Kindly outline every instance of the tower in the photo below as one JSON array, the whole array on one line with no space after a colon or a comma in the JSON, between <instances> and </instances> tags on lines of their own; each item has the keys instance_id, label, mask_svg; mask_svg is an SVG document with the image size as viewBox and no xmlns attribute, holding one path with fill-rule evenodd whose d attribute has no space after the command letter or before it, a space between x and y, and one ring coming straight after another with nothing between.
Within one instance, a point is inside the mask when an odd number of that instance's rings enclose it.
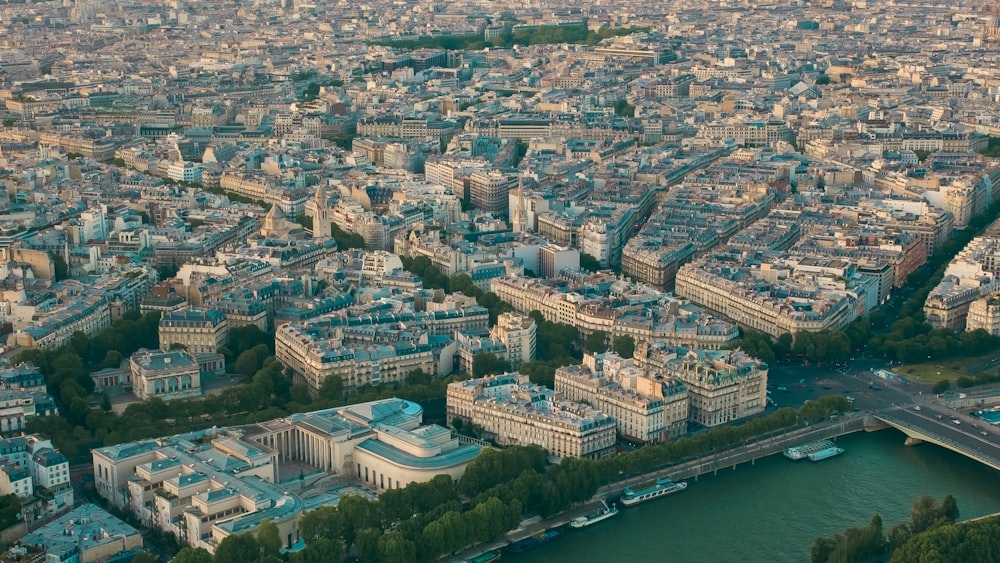
<instances>
[{"instance_id":1,"label":"tower","mask_svg":"<svg viewBox=\"0 0 1000 563\"><path fill-rule=\"evenodd\" d=\"M516 200L514 208L511 214L511 223L512 231L516 233L527 232L527 227L526 206L523 191L523 179L519 177L515 196Z\"/></svg>"},{"instance_id":2,"label":"tower","mask_svg":"<svg viewBox=\"0 0 1000 563\"><path fill-rule=\"evenodd\" d=\"M330 212L328 203L322 187L318 187L314 196L315 211L313 218L313 238L330 238L332 234Z\"/></svg>"}]
</instances>

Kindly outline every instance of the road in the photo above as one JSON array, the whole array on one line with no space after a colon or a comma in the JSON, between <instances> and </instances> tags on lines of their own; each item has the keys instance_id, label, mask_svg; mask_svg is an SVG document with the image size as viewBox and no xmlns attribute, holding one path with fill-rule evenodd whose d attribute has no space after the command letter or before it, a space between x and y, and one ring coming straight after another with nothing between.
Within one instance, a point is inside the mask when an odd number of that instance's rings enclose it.
<instances>
[{"instance_id":1,"label":"road","mask_svg":"<svg viewBox=\"0 0 1000 563\"><path fill-rule=\"evenodd\" d=\"M815 399L824 395L841 394L853 398L855 407L861 410L878 410L913 403L915 398L930 393L930 387L924 384L901 381L886 381L875 376L875 370L891 368L885 359L857 355L842 367L789 364L772 364L768 376L768 386L778 407L789 406L798 409L806 400ZM786 391L779 391L778 387L784 387Z\"/></svg>"},{"instance_id":2,"label":"road","mask_svg":"<svg viewBox=\"0 0 1000 563\"><path fill-rule=\"evenodd\" d=\"M924 434L960 449L990 461L995 465L1000 465L1000 431L995 427L977 419L937 405L924 404L918 411L913 407L897 407L877 414L898 423L910 426ZM961 424L954 424L957 419Z\"/></svg>"}]
</instances>

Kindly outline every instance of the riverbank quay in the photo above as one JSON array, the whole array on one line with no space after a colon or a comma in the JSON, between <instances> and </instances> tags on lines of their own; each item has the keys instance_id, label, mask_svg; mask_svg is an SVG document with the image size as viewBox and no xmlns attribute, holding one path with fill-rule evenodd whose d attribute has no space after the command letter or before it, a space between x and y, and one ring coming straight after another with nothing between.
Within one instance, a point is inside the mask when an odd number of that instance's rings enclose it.
<instances>
[{"instance_id":1,"label":"riverbank quay","mask_svg":"<svg viewBox=\"0 0 1000 563\"><path fill-rule=\"evenodd\" d=\"M796 427L777 434L769 434L758 440L751 441L640 474L625 476L620 480L602 485L591 500L547 519L536 517L525 520L520 527L507 533L503 538L477 546L442 559L447 562L456 563L469 560L478 555L489 551L502 550L509 544L551 529L564 527L574 518L592 513L602 506L600 501L617 502L625 488L665 477L674 480L694 479L696 484L698 476L716 473L721 470L735 470L739 465L748 463L753 464L756 460L783 452L786 448L821 439L831 439L848 434L865 430L878 430L886 428L875 423L868 413L855 412L838 416L836 420L829 420L805 426Z\"/></svg>"}]
</instances>

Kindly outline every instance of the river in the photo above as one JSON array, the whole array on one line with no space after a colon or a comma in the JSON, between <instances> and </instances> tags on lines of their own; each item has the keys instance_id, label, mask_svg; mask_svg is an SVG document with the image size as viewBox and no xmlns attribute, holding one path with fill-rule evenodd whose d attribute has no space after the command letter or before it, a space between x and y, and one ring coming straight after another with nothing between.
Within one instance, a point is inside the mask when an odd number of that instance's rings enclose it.
<instances>
[{"instance_id":1,"label":"river","mask_svg":"<svg viewBox=\"0 0 1000 563\"><path fill-rule=\"evenodd\" d=\"M955 495L963 519L1000 512L1000 473L974 461L932 445L903 446L904 436L893 429L872 433L858 433L840 438L838 444L846 450L845 454L820 462L793 462L779 455L690 481L687 491L626 509L616 517L583 530L568 530L564 537L523 554L505 554L503 559L514 563L659 562L808 562L811 544L817 536L833 534L847 527L867 525L873 513L880 512L886 527L907 519L912 501L922 495Z\"/></svg>"}]
</instances>

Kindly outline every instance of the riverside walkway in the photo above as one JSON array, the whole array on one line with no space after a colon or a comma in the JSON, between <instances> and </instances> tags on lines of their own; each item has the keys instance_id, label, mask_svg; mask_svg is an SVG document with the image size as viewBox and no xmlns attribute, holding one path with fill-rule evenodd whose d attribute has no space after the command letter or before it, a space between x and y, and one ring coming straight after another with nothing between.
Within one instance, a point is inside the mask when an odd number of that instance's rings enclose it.
<instances>
[{"instance_id":1,"label":"riverside walkway","mask_svg":"<svg viewBox=\"0 0 1000 563\"><path fill-rule=\"evenodd\" d=\"M864 430L875 421L865 413L850 413L833 420L795 428L754 441L716 451L703 456L609 483L599 488L594 498L586 504L574 507L549 519L543 520L537 517L526 520L520 528L510 531L504 538L476 546L444 559L453 562L464 561L491 550L501 550L509 544L550 529L567 525L573 518L594 512L600 505L600 501L606 499L608 503L617 501L626 487L665 477L675 480L690 479L722 470L735 470L740 464L753 463L758 459L783 452L786 448L817 440L828 439ZM886 426L876 425L873 429L880 429Z\"/></svg>"}]
</instances>

